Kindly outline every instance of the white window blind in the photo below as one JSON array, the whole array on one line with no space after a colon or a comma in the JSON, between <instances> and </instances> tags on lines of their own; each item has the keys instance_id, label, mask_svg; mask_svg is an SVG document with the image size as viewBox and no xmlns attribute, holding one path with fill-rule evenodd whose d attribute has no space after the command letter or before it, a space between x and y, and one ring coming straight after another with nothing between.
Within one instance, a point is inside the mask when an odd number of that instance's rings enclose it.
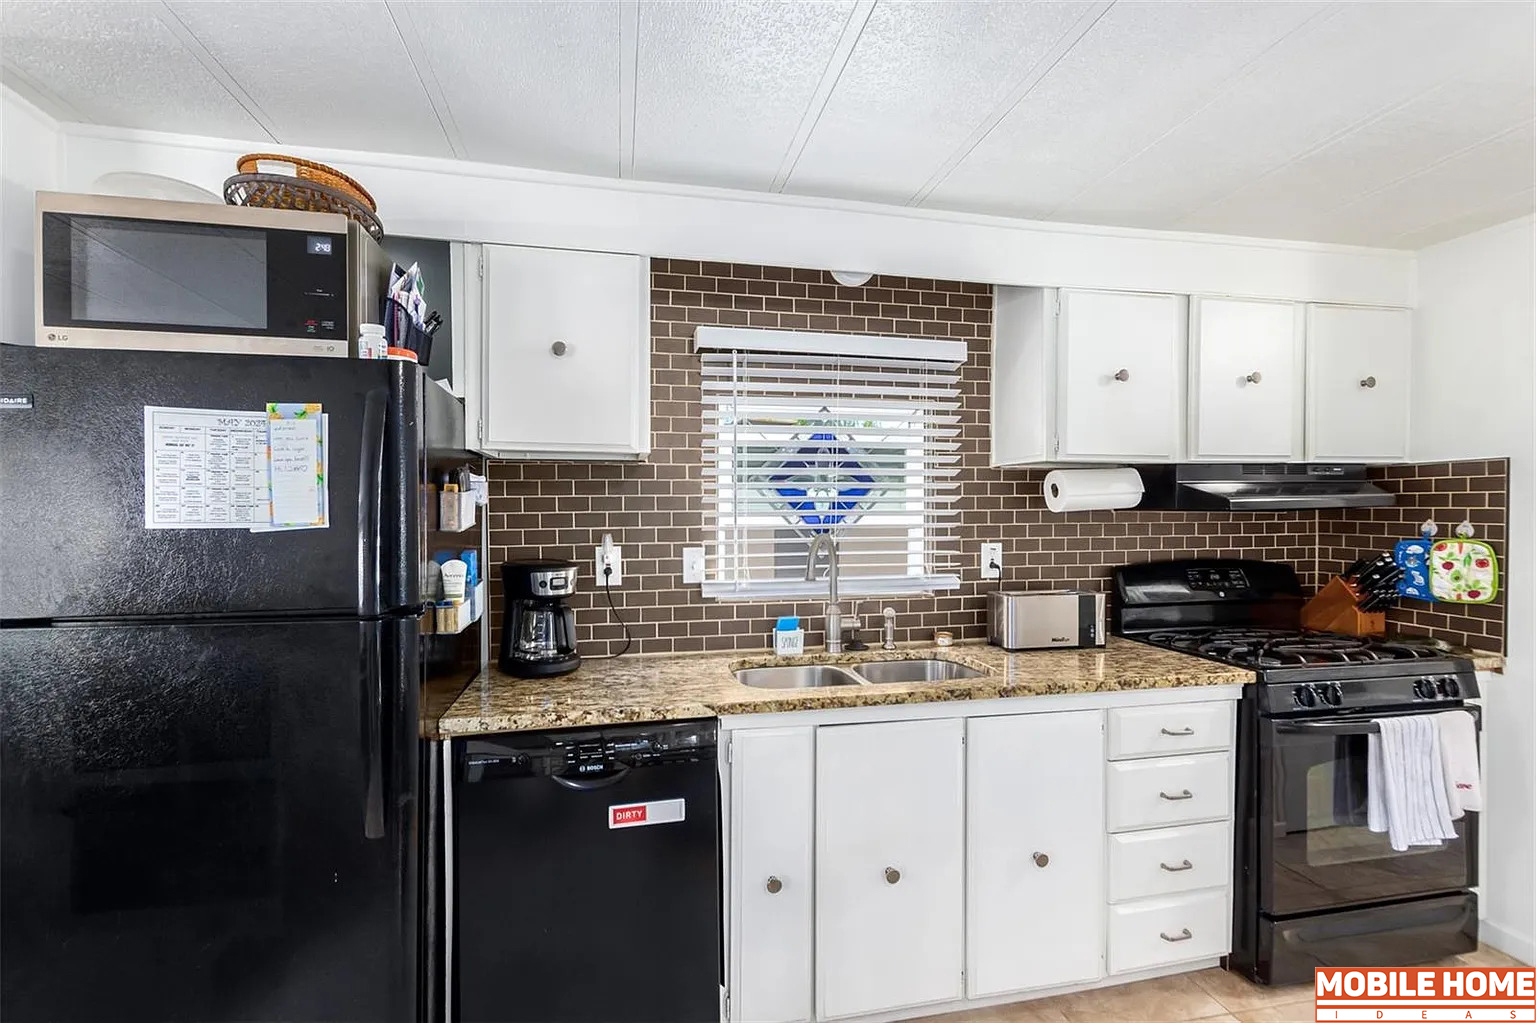
<instances>
[{"instance_id":1,"label":"white window blind","mask_svg":"<svg viewBox=\"0 0 1536 1023\"><path fill-rule=\"evenodd\" d=\"M959 369L967 352L964 343L757 331L719 330L708 342L700 329L706 553L705 596L744 599L826 594L825 559L819 560L816 582L805 581L808 547L816 533L831 532L839 549L840 595L904 594L953 588L959 586L955 516L959 466Z\"/></svg>"}]
</instances>

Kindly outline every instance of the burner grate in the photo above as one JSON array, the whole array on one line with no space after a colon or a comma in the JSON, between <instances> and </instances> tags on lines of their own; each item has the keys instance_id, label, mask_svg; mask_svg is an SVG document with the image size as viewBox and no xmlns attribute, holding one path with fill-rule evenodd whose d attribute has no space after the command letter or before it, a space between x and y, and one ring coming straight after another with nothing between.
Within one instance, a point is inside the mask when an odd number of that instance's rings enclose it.
<instances>
[{"instance_id":1,"label":"burner grate","mask_svg":"<svg viewBox=\"0 0 1536 1023\"><path fill-rule=\"evenodd\" d=\"M1155 645L1214 658L1244 667L1291 667L1317 665L1358 664L1436 658L1445 656L1442 649L1429 642L1419 643L1402 640L1386 641L1370 638L1300 630L1234 628L1226 627L1152 631L1140 637Z\"/></svg>"}]
</instances>

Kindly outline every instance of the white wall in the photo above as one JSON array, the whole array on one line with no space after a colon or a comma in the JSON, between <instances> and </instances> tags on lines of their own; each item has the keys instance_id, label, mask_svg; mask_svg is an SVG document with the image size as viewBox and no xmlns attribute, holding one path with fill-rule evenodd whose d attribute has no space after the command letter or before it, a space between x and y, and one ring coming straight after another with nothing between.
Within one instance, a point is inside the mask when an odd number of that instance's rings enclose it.
<instances>
[{"instance_id":1,"label":"white wall","mask_svg":"<svg viewBox=\"0 0 1536 1023\"><path fill-rule=\"evenodd\" d=\"M34 331L34 191L59 188L61 134L57 122L8 89L0 88L0 342L32 342Z\"/></svg>"},{"instance_id":2,"label":"white wall","mask_svg":"<svg viewBox=\"0 0 1536 1023\"><path fill-rule=\"evenodd\" d=\"M1423 461L1490 456L1509 456L1511 492L1505 579L1508 611L1508 664L1503 676L1490 676L1485 688L1484 741L1487 809L1484 815L1486 867L1482 885L1486 940L1525 961L1532 962L1536 917L1536 699L1536 532L1533 443L1536 432L1536 372L1533 297L1536 293L1536 219L1527 217L1422 250L1418 255L1418 305L1415 325L1413 459Z\"/></svg>"},{"instance_id":3,"label":"white wall","mask_svg":"<svg viewBox=\"0 0 1536 1023\"><path fill-rule=\"evenodd\" d=\"M1050 285L1237 295L1399 306L1412 304L1413 254L1403 251L1043 223L832 200L609 180L449 160L284 146L285 151L330 163L358 178L376 198L387 233L403 235L829 269L847 269L1013 285ZM218 191L241 153L272 150L271 144L65 125L66 191L90 191L98 175L117 170L167 175Z\"/></svg>"}]
</instances>

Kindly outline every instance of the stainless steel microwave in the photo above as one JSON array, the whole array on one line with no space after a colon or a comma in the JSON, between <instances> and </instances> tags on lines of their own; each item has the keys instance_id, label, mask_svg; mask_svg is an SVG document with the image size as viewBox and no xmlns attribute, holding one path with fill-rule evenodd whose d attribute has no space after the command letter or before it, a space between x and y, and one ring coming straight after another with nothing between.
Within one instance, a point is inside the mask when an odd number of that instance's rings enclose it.
<instances>
[{"instance_id":1,"label":"stainless steel microwave","mask_svg":"<svg viewBox=\"0 0 1536 1023\"><path fill-rule=\"evenodd\" d=\"M36 206L36 344L51 346L347 357L352 354L360 323L377 321L390 264L377 242L358 224L343 215L109 196L38 192Z\"/></svg>"}]
</instances>

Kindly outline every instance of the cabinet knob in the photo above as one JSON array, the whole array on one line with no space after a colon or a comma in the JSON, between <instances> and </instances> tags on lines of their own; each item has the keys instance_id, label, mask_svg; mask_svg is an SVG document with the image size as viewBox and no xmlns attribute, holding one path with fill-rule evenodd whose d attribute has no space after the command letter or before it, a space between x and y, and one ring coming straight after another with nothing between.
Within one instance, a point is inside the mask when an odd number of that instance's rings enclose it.
<instances>
[{"instance_id":1,"label":"cabinet knob","mask_svg":"<svg viewBox=\"0 0 1536 1023\"><path fill-rule=\"evenodd\" d=\"M1187 928L1183 928L1177 936L1171 936L1164 932L1160 932L1160 936L1164 941L1172 943L1189 940L1193 937L1191 931Z\"/></svg>"},{"instance_id":2,"label":"cabinet knob","mask_svg":"<svg viewBox=\"0 0 1536 1023\"><path fill-rule=\"evenodd\" d=\"M1123 382L1128 381L1130 375L1127 369L1122 368L1114 374L1113 379Z\"/></svg>"},{"instance_id":3,"label":"cabinet knob","mask_svg":"<svg viewBox=\"0 0 1536 1023\"><path fill-rule=\"evenodd\" d=\"M1244 378L1247 383L1252 384L1258 384L1262 382L1262 373L1259 371L1254 371Z\"/></svg>"},{"instance_id":4,"label":"cabinet knob","mask_svg":"<svg viewBox=\"0 0 1536 1023\"><path fill-rule=\"evenodd\" d=\"M1190 860L1185 859L1176 865L1170 865L1165 862L1159 862L1160 869L1167 872L1181 872L1193 869L1193 866Z\"/></svg>"},{"instance_id":5,"label":"cabinet knob","mask_svg":"<svg viewBox=\"0 0 1536 1023\"><path fill-rule=\"evenodd\" d=\"M556 340L551 344L550 349L552 355L557 358L562 358L568 354L569 350L569 345L563 340Z\"/></svg>"},{"instance_id":6,"label":"cabinet knob","mask_svg":"<svg viewBox=\"0 0 1536 1023\"><path fill-rule=\"evenodd\" d=\"M1359 385L1363 388L1374 388L1377 382L1375 377L1372 375L1360 380Z\"/></svg>"},{"instance_id":7,"label":"cabinet knob","mask_svg":"<svg viewBox=\"0 0 1536 1023\"><path fill-rule=\"evenodd\" d=\"M893 867L887 867L884 871L884 876L887 883L893 885L899 882L901 878L901 872Z\"/></svg>"},{"instance_id":8,"label":"cabinet knob","mask_svg":"<svg viewBox=\"0 0 1536 1023\"><path fill-rule=\"evenodd\" d=\"M1048 855L1042 852L1036 852L1031 855L1036 867L1043 868L1049 865L1050 859Z\"/></svg>"},{"instance_id":9,"label":"cabinet knob","mask_svg":"<svg viewBox=\"0 0 1536 1023\"><path fill-rule=\"evenodd\" d=\"M781 880L775 876L769 876L765 886L768 893L773 894L777 894L782 890L783 884Z\"/></svg>"},{"instance_id":10,"label":"cabinet knob","mask_svg":"<svg viewBox=\"0 0 1536 1023\"><path fill-rule=\"evenodd\" d=\"M1188 789L1184 789L1175 794L1170 794L1164 791L1159 792L1160 798L1170 801L1176 801L1187 800L1193 798L1192 792Z\"/></svg>"}]
</instances>

